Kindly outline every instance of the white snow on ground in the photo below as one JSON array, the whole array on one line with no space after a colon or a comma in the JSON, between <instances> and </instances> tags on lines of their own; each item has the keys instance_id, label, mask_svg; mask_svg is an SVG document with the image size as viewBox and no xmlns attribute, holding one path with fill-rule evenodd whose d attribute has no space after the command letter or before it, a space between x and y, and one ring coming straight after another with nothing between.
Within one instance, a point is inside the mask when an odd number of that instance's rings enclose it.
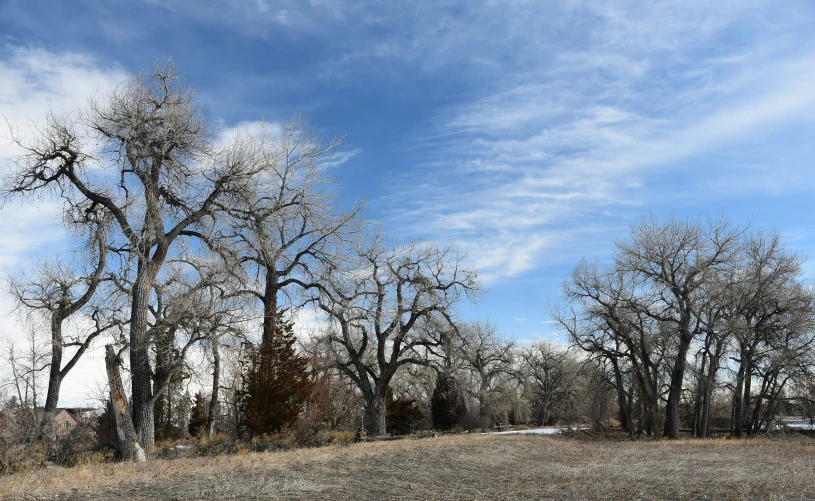
<instances>
[{"instance_id":1,"label":"white snow on ground","mask_svg":"<svg viewBox=\"0 0 815 501\"><path fill-rule=\"evenodd\" d=\"M801 430L815 430L815 423L809 419L803 418L798 419L794 418L784 418L777 420L777 423L782 425L790 429Z\"/></svg>"},{"instance_id":2,"label":"white snow on ground","mask_svg":"<svg viewBox=\"0 0 815 501\"><path fill-rule=\"evenodd\" d=\"M528 434L549 435L558 434L568 429L563 428L551 427L546 428L530 429L521 430L517 430L496 432L491 432L490 434L500 435L517 434Z\"/></svg>"}]
</instances>

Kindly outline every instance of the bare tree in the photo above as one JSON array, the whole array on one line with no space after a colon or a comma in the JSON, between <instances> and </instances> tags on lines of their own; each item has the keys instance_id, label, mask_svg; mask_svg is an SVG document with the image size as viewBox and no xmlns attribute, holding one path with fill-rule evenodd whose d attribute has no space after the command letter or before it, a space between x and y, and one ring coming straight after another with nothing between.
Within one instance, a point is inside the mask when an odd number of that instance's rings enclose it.
<instances>
[{"instance_id":1,"label":"bare tree","mask_svg":"<svg viewBox=\"0 0 815 501\"><path fill-rule=\"evenodd\" d=\"M87 113L77 120L70 116L49 115L48 124L33 141L18 141L25 151L6 185L6 194L31 196L46 190L56 194L64 200L66 220L88 220L101 211L109 213L113 221L109 247L122 256L134 270L129 323L129 346L133 419L142 447L147 448L154 440L149 325L150 317L149 305L155 281L178 239L205 238L214 217L228 199L247 190L259 169L254 153L246 143L236 141L222 149L216 149L211 126L192 91L179 84L172 65L166 65L149 75L135 76L112 92L105 100L92 102ZM91 141L98 141L101 151L91 150Z\"/></svg>"},{"instance_id":2,"label":"bare tree","mask_svg":"<svg viewBox=\"0 0 815 501\"><path fill-rule=\"evenodd\" d=\"M53 420L57 408L62 381L78 362L97 337L112 328L120 326L121 322L105 314L104 308L99 305L91 305L91 301L98 288L106 280L104 273L108 249L103 225L97 225L87 249L94 262L92 269L84 273L75 271L60 261L46 262L36 268L34 275L13 277L9 280L9 289L16 302L30 312L42 314L50 329L50 357L48 387L41 420L42 436L49 441L54 438ZM67 320L85 311L86 321L90 326L77 326L74 333L65 333ZM63 365L64 352L67 348L75 351ZM107 297L108 306L115 308L115 298Z\"/></svg>"},{"instance_id":3,"label":"bare tree","mask_svg":"<svg viewBox=\"0 0 815 501\"><path fill-rule=\"evenodd\" d=\"M264 170L253 182L253 189L235 201L229 209L233 221L222 237L227 241L228 251L236 254L235 260L242 265L246 273L243 279L251 287L247 292L260 301L263 311L262 345L268 344L279 306L280 294L287 294L292 285L306 291L320 286L314 273L318 268L340 258L338 246L348 242L360 231L356 217L362 207L361 202L347 212L340 212L333 205L335 197L330 188L331 181L323 177L322 161L342 144L342 138L330 140L326 146L314 135L309 123L300 116L282 124L278 138L273 137L270 131L264 130L262 137L255 139ZM252 276L260 278L257 285L252 288Z\"/></svg>"},{"instance_id":4,"label":"bare tree","mask_svg":"<svg viewBox=\"0 0 815 501\"><path fill-rule=\"evenodd\" d=\"M570 358L568 351L557 347L546 341L542 341L520 351L520 356L522 363L520 372L524 377L525 386L536 411L535 421L538 426L546 425L551 419L550 413L554 407L560 407L562 411L574 406L574 402L576 398L576 385L578 364Z\"/></svg>"},{"instance_id":5,"label":"bare tree","mask_svg":"<svg viewBox=\"0 0 815 501\"><path fill-rule=\"evenodd\" d=\"M750 432L748 412L751 406L752 380L758 368L768 358L773 358L778 348L786 349L790 342L789 335L799 336L807 331L813 315L813 294L799 282L802 261L801 257L788 252L783 246L778 233L759 232L749 237L743 245L738 281L734 290L735 314L733 319L736 348L735 360L737 364L734 398L734 434L740 437L745 430L745 420L749 423L746 431Z\"/></svg>"},{"instance_id":6,"label":"bare tree","mask_svg":"<svg viewBox=\"0 0 815 501\"><path fill-rule=\"evenodd\" d=\"M7 337L3 340L3 355L9 371L3 384L4 388L12 392L18 405L33 412L37 410L42 390L44 375L48 368L48 358L49 354L46 341L42 339L39 329L36 324L29 322L25 326L25 343L21 345L18 339Z\"/></svg>"},{"instance_id":7,"label":"bare tree","mask_svg":"<svg viewBox=\"0 0 815 501\"><path fill-rule=\"evenodd\" d=\"M427 359L416 352L423 347L438 346L444 333L438 329L439 325L452 325L451 310L463 296L473 294L478 288L475 274L461 265L461 257L453 248L440 248L432 244L415 244L387 251L383 249L381 239L377 238L369 247L360 251L357 265L349 269L330 268L326 274L326 281L317 300L318 307L328 315L334 324L325 341L338 366L359 387L365 401L364 429L369 435L385 434L385 397L389 384L400 367L410 364L425 364Z\"/></svg>"},{"instance_id":8,"label":"bare tree","mask_svg":"<svg viewBox=\"0 0 815 501\"><path fill-rule=\"evenodd\" d=\"M704 290L704 285L722 268L730 265L738 250L738 242L744 230L732 227L724 218L703 225L696 221L683 221L672 219L664 223L651 218L632 225L630 239L616 243L616 266L622 271L633 275L638 290L637 301L630 304L639 311L673 331L676 351L671 370L669 391L666 409L665 434L670 438L678 438L678 411L684 380L688 351L699 330L695 313L700 293Z\"/></svg>"},{"instance_id":9,"label":"bare tree","mask_svg":"<svg viewBox=\"0 0 815 501\"><path fill-rule=\"evenodd\" d=\"M558 326L565 330L576 345L585 351L607 359L614 369L617 395L621 418L626 424L629 435L633 436L633 411L631 403L631 390L625 390L623 376L623 365L629 363L646 413L646 428L652 431L655 441L661 438L660 398L661 394L660 374L666 348L665 333L659 329L656 321L637 309L631 307L636 298L632 276L615 267L601 269L582 260L572 273L570 280L564 283L563 290L569 309L565 309L556 304L550 305L550 311Z\"/></svg>"},{"instance_id":10,"label":"bare tree","mask_svg":"<svg viewBox=\"0 0 815 501\"><path fill-rule=\"evenodd\" d=\"M495 326L487 322L471 322L456 329L460 350L456 355L462 361L462 371L469 386L469 390L479 403L479 412L482 427L491 427L499 416L503 414L512 399L504 398L509 395L501 395L507 389L502 378L513 374L514 351L515 345L513 341L498 336ZM496 405L501 401L505 405Z\"/></svg>"}]
</instances>

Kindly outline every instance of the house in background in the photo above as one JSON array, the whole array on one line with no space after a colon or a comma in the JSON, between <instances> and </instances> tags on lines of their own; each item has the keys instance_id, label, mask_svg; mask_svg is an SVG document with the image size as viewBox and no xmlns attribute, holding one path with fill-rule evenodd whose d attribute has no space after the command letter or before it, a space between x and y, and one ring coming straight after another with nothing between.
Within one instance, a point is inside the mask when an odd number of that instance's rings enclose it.
<instances>
[{"instance_id":1,"label":"house in background","mask_svg":"<svg viewBox=\"0 0 815 501\"><path fill-rule=\"evenodd\" d=\"M95 409L91 408L58 408L54 420L54 426L55 434L58 438L69 434L78 426L85 426L90 437L95 435L90 426L94 415Z\"/></svg>"},{"instance_id":2,"label":"house in background","mask_svg":"<svg viewBox=\"0 0 815 501\"><path fill-rule=\"evenodd\" d=\"M91 439L95 438L95 433L91 426L97 410L93 408L57 408L54 420L54 433L56 438L66 437L78 429L82 429L84 434ZM6 408L0 410L0 440L9 441L21 436L25 436L36 432L36 426L30 409L20 408ZM41 410L37 408L36 415L41 415Z\"/></svg>"}]
</instances>

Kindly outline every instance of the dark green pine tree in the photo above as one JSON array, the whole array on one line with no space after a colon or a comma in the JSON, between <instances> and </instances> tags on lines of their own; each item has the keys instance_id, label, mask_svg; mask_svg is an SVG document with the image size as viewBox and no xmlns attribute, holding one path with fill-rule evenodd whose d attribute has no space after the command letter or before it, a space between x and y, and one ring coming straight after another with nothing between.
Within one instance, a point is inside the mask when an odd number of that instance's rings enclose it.
<instances>
[{"instance_id":1,"label":"dark green pine tree","mask_svg":"<svg viewBox=\"0 0 815 501\"><path fill-rule=\"evenodd\" d=\"M107 398L103 412L96 417L93 428L98 446L110 448L114 450L118 448L118 442L116 426L113 407L111 400Z\"/></svg>"},{"instance_id":2,"label":"dark green pine tree","mask_svg":"<svg viewBox=\"0 0 815 501\"><path fill-rule=\"evenodd\" d=\"M449 430L460 424L466 415L466 402L455 380L452 376L443 373L439 373L431 400L431 411L434 428L438 430Z\"/></svg>"},{"instance_id":3,"label":"dark green pine tree","mask_svg":"<svg viewBox=\"0 0 815 501\"><path fill-rule=\"evenodd\" d=\"M283 320L284 311L278 311L270 331L264 334L264 341L259 348L250 348L243 378L243 387L240 398L244 429L253 434L273 433L289 427L294 423L311 393L312 385L307 366L308 359L297 354L294 346L296 339L293 330L293 323Z\"/></svg>"},{"instance_id":4,"label":"dark green pine tree","mask_svg":"<svg viewBox=\"0 0 815 501\"><path fill-rule=\"evenodd\" d=\"M200 392L197 392L194 397L194 403L189 422L188 429L190 436L198 436L206 426L208 417L208 402L204 395Z\"/></svg>"}]
</instances>

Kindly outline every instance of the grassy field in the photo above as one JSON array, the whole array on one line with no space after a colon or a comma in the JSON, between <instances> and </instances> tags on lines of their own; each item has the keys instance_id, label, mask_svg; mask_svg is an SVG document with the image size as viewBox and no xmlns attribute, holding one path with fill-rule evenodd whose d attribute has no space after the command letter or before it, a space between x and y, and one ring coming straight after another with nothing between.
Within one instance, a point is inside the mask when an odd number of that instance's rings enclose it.
<instances>
[{"instance_id":1,"label":"grassy field","mask_svg":"<svg viewBox=\"0 0 815 501\"><path fill-rule=\"evenodd\" d=\"M562 437L459 435L428 439L356 444L340 448L331 447L287 452L155 461L139 464L109 464L82 466L68 469L56 468L0 477L0 497L7 499L124 499L131 501L150 499L179 500L216 499L666 499L759 499L788 500L815 499L815 442L811 439L648 442L588 441Z\"/></svg>"}]
</instances>

